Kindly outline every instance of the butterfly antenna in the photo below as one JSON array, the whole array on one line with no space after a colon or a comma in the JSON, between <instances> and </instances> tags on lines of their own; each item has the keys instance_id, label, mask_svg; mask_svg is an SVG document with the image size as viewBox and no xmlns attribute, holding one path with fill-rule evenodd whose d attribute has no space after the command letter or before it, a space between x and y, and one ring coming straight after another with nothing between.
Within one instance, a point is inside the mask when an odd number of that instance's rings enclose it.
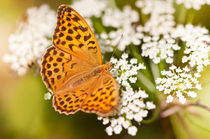
<instances>
[{"instance_id":1,"label":"butterfly antenna","mask_svg":"<svg viewBox=\"0 0 210 139\"><path fill-rule=\"evenodd\" d=\"M121 34L120 38L117 44L115 47L111 57L112 58L117 48L116 46L118 46L120 43L123 37L123 34Z\"/></svg>"}]
</instances>

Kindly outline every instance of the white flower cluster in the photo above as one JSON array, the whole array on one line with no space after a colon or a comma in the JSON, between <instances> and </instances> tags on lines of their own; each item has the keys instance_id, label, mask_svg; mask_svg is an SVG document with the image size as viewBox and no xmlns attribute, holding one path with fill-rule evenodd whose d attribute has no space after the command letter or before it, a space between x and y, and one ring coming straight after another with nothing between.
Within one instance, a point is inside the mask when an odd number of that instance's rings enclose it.
<instances>
[{"instance_id":1,"label":"white flower cluster","mask_svg":"<svg viewBox=\"0 0 210 139\"><path fill-rule=\"evenodd\" d=\"M175 9L173 7L173 1L171 0L164 0L166 1L160 0L149 0L139 1L139 0L136 2L136 6L140 8L141 8L143 14L150 14L150 16L148 20L145 24L143 28L143 32L149 33L151 36L155 36L156 37L162 35L168 35L170 31L171 31L175 24L173 14L175 11Z\"/></svg>"},{"instance_id":2,"label":"white flower cluster","mask_svg":"<svg viewBox=\"0 0 210 139\"><path fill-rule=\"evenodd\" d=\"M102 18L102 22L104 26L107 26L112 27L118 29L116 30L111 31L108 33L103 33L98 37L100 37L99 42L103 47L102 48L102 52L108 52L112 51L112 47L110 46L116 46L118 43L118 46L117 46L120 51L123 51L126 47L128 45L132 43L136 45L138 45L142 42L140 40L143 36L143 34L142 33L138 33L135 28L137 28L132 24L134 23L138 21L139 21L139 16L137 12L133 10L132 9L130 6L125 6L121 12L119 9L106 9L104 14ZM123 36L121 40L120 41L121 36Z\"/></svg>"},{"instance_id":3,"label":"white flower cluster","mask_svg":"<svg viewBox=\"0 0 210 139\"><path fill-rule=\"evenodd\" d=\"M187 96L194 98L197 94L193 90L194 88L201 89L199 84L197 80L199 74L203 69L206 66L210 64L209 58L209 54L210 48L209 46L210 38L208 34L208 30L204 28L198 26L194 26L189 24L185 26L181 25L175 26L175 22L173 16L174 11L173 4L173 0L165 0L167 1L159 0L154 1L152 0L147 0L143 1L137 1L135 5L141 9L143 14L150 14L150 16L144 27L141 28L141 31L145 34L143 38L142 51L141 55L152 59L154 63L158 64L161 60L165 59L167 64L173 64L174 52L182 48L178 45L179 40L185 43L184 55L182 58L182 63L187 64L189 68L180 69L173 66L171 67L171 71L162 71L163 78L159 78L156 80L157 84L157 89L167 95L167 101L168 103L173 101L174 96L178 97L178 98L181 103L185 103ZM189 77L193 77L192 81ZM193 76L193 71L196 73ZM190 71L184 71L186 70L192 70ZM171 72L174 70L176 72Z\"/></svg>"},{"instance_id":4,"label":"white flower cluster","mask_svg":"<svg viewBox=\"0 0 210 139\"><path fill-rule=\"evenodd\" d=\"M176 0L176 3L179 4L184 4L185 6L185 7L189 9L190 8L194 8L192 9L198 10L202 7L201 6L205 4L210 5L210 0Z\"/></svg>"},{"instance_id":5,"label":"white flower cluster","mask_svg":"<svg viewBox=\"0 0 210 139\"><path fill-rule=\"evenodd\" d=\"M163 76L162 78L158 78L156 79L157 89L161 92L163 92L166 96L167 94L166 102L169 103L173 101L176 96L180 102L183 104L186 102L186 98L189 97L194 98L197 96L196 92L193 91L196 89L200 90L202 89L200 83L199 85L198 77L200 77L200 75L201 74L197 73L192 74L189 69L190 68L186 67L182 69L173 65L169 69L171 70L167 71L161 71L162 76Z\"/></svg>"},{"instance_id":6,"label":"white flower cluster","mask_svg":"<svg viewBox=\"0 0 210 139\"><path fill-rule=\"evenodd\" d=\"M153 62L157 64L158 62L159 64L160 60L165 59L167 64L168 62L169 64L173 63L174 50L175 51L180 50L180 48L175 41L175 39L169 38L171 37L165 35L164 37L159 40L159 37L150 37L148 36L143 39L144 42L142 46L142 53L141 55L146 57L149 56L149 58L153 60Z\"/></svg>"},{"instance_id":7,"label":"white flower cluster","mask_svg":"<svg viewBox=\"0 0 210 139\"><path fill-rule=\"evenodd\" d=\"M110 124L106 129L106 131L108 135L112 135L113 133L118 134L120 134L123 128L128 130L128 134L129 134L133 136L136 135L137 131L138 130L136 126L132 125L132 122L136 122L140 124L140 123L148 114L148 110L154 109L156 107L153 103L149 101L145 102L144 98L148 98L148 94L146 94L144 90L139 89L138 91L134 91L132 87L131 88L131 84L136 82L137 78L138 70L143 69L145 69L144 65L140 63L138 65L137 60L138 59L131 59L129 63L129 61L127 61L128 56L127 54L123 54L121 59L118 60L113 58L112 57L111 61L114 65L113 70L112 68L111 72L116 79L120 86L120 90L121 92L120 96L120 100L117 111L115 117L99 117L98 119L103 121L103 125Z\"/></svg>"},{"instance_id":8,"label":"white flower cluster","mask_svg":"<svg viewBox=\"0 0 210 139\"><path fill-rule=\"evenodd\" d=\"M185 25L187 26L179 25L172 31L172 37L176 38L180 38L182 41L186 42L186 46L184 52L185 56L183 56L182 61L184 63L189 62L189 65L192 67L196 67L197 72L201 72L203 70L204 66L206 66L210 64L209 55L210 49L210 45L207 44L210 42L210 37L208 34L208 30L199 26L194 26L190 24Z\"/></svg>"},{"instance_id":9,"label":"white flower cluster","mask_svg":"<svg viewBox=\"0 0 210 139\"><path fill-rule=\"evenodd\" d=\"M44 99L46 100L50 100L52 96L52 93L48 92L44 94Z\"/></svg>"},{"instance_id":10,"label":"white flower cluster","mask_svg":"<svg viewBox=\"0 0 210 139\"><path fill-rule=\"evenodd\" d=\"M28 8L26 15L25 14L26 19L20 23L16 32L9 37L9 46L10 54L5 54L3 57L3 61L7 63L11 63L11 69L17 71L18 75L24 75L27 71L28 65L34 62L40 63L41 57L46 49L51 43L52 42L48 38L52 37L52 33L53 33L56 21L56 13L52 10L47 5L43 5L39 8L34 7L29 9Z\"/></svg>"},{"instance_id":11,"label":"white flower cluster","mask_svg":"<svg viewBox=\"0 0 210 139\"><path fill-rule=\"evenodd\" d=\"M102 12L107 8L107 4L108 4L106 0L74 0L73 3L74 4L69 5L74 8L76 8L74 9L84 17L89 18L93 16L97 17L101 17Z\"/></svg>"},{"instance_id":12,"label":"white flower cluster","mask_svg":"<svg viewBox=\"0 0 210 139\"><path fill-rule=\"evenodd\" d=\"M173 63L174 50L175 51L180 50L180 48L177 44L175 40L170 35L171 30L174 28L175 23L173 15L174 11L173 4L171 0L165 0L167 1L159 0L154 0L156 1L150 0L148 0L144 1L137 1L136 4L137 7L141 8L143 14L150 14L149 20L145 23L144 27L139 27L139 32L144 32L143 42L142 49L142 56L148 57L153 60L154 63L159 63L160 61L165 59L167 64L168 62L169 64Z\"/></svg>"},{"instance_id":13,"label":"white flower cluster","mask_svg":"<svg viewBox=\"0 0 210 139\"><path fill-rule=\"evenodd\" d=\"M93 17L93 16L98 18L102 16L102 13L107 7L108 2L104 0L74 0L72 4L70 6L72 7L80 14L84 17L86 21L93 31L94 33L94 30L92 22L91 17ZM98 6L95 6L96 5Z\"/></svg>"}]
</instances>

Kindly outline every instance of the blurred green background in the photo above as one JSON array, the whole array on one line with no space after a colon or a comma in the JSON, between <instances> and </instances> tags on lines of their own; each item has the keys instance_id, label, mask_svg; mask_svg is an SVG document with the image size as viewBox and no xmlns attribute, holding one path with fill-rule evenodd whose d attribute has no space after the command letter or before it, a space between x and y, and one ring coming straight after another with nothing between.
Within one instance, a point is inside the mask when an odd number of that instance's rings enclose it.
<instances>
[{"instance_id":1,"label":"blurred green background","mask_svg":"<svg viewBox=\"0 0 210 139\"><path fill-rule=\"evenodd\" d=\"M199 138L206 139L210 138L210 113L200 108L195 108L195 110L199 115L199 117L193 116L183 110L180 113L164 119L158 119L150 124L140 125L137 136L133 137L126 134L126 132L122 132L122 134L109 137L104 130L105 130L105 126L99 121L97 119L96 115L92 114L87 114L80 112L76 114L67 116L54 111L51 101L44 100L44 95L47 91L41 79L40 75L36 75L31 71L25 76L20 78L12 76L9 66L0 60L1 69L0 70L0 138L30 138L39 139L46 138L56 139L60 138L65 139L81 139L92 138L90 139L120 138L124 139L131 138L153 139L177 138L181 139L188 138ZM60 1L48 0L0 0L0 31L1 29L0 38L1 46L0 57L2 58L3 54L8 52L8 38L11 33L14 33L17 27L17 21L25 12L27 8L44 4L49 4L52 9L56 10L59 5L64 4L69 4L71 1L59 0ZM209 18L210 9L209 6L203 6L200 11L188 10L189 15L185 17L191 18L187 20L180 18L183 11L179 10L178 11L175 16L177 22L184 23L190 20L195 24L199 24L210 29ZM204 105L210 106L210 68L207 68L203 73L201 80L203 86L203 90L199 92L199 98ZM116 0L119 6L129 3L133 3L135 0L125 1ZM180 6L176 6L177 9L183 9L182 5Z\"/></svg>"}]
</instances>

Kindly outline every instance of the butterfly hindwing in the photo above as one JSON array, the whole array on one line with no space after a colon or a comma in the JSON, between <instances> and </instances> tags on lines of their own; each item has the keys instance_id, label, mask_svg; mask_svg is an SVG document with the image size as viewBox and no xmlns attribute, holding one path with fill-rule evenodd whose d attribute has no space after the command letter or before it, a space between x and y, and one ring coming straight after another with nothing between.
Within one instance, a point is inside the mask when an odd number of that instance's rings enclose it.
<instances>
[{"instance_id":1,"label":"butterfly hindwing","mask_svg":"<svg viewBox=\"0 0 210 139\"><path fill-rule=\"evenodd\" d=\"M53 106L57 112L58 111L60 113L68 114L72 114L78 111L78 109L79 111L84 100L87 96L87 93L83 91L77 90L69 90L71 91L67 91L54 95L53 98Z\"/></svg>"},{"instance_id":2,"label":"butterfly hindwing","mask_svg":"<svg viewBox=\"0 0 210 139\"><path fill-rule=\"evenodd\" d=\"M91 113L95 113L101 116L106 116L113 112L118 103L118 99L119 95L117 84L115 80L109 73L106 73L103 75L97 80L93 83L94 88L92 92L90 92L82 105L82 111Z\"/></svg>"},{"instance_id":3,"label":"butterfly hindwing","mask_svg":"<svg viewBox=\"0 0 210 139\"><path fill-rule=\"evenodd\" d=\"M81 107L84 102L87 98L88 94L90 94L90 91L92 87L93 87L95 82L95 78L91 78L87 81L86 81L78 83L77 84L75 87L68 87L72 85L72 84L66 84L63 88L58 90L54 96L53 99L53 107L58 111L61 113L68 114L72 114L76 112L81 109ZM83 74L81 74L72 82L74 82L73 84L78 81L78 79L82 79L83 78Z\"/></svg>"},{"instance_id":4,"label":"butterfly hindwing","mask_svg":"<svg viewBox=\"0 0 210 139\"><path fill-rule=\"evenodd\" d=\"M97 65L102 64L102 59L100 49L97 41L94 34L87 23L86 22L83 18L83 17L78 14L74 9L70 7L65 5L61 5L58 10L57 23L57 24L54 35L53 36L53 42L55 46L73 55L77 56L83 60L87 61L88 62L93 65Z\"/></svg>"}]
</instances>

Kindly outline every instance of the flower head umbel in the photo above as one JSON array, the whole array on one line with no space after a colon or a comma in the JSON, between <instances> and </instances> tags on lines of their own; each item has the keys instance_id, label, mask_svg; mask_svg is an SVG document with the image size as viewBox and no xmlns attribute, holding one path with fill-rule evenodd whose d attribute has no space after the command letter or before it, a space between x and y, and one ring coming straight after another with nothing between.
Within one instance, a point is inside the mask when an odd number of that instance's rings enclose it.
<instances>
[{"instance_id":1,"label":"flower head umbel","mask_svg":"<svg viewBox=\"0 0 210 139\"><path fill-rule=\"evenodd\" d=\"M209 65L210 63L209 57L210 47L210 46L206 43L210 41L210 37L208 34L208 30L199 26L194 26L190 24L185 25L187 26L179 25L172 31L172 37L175 38L180 38L184 43L185 41L186 45L184 52L185 55L182 58L182 62L185 63L189 63L189 64L192 68L195 67L197 71L197 72L201 72L205 66Z\"/></svg>"},{"instance_id":2,"label":"flower head umbel","mask_svg":"<svg viewBox=\"0 0 210 139\"><path fill-rule=\"evenodd\" d=\"M38 8L35 7L28 9L26 15L25 14L26 19L21 22L18 27L17 31L9 37L9 44L10 52L9 54L5 54L3 58L4 62L11 63L11 69L17 71L18 75L23 75L26 73L28 66L29 65L33 63L38 63L38 65L41 61L41 57L45 51L47 47L51 44L51 40L52 34L53 33L56 21L56 13L50 9L48 5L43 5Z\"/></svg>"},{"instance_id":3,"label":"flower head umbel","mask_svg":"<svg viewBox=\"0 0 210 139\"><path fill-rule=\"evenodd\" d=\"M194 98L198 95L195 91L196 89L201 91L201 85L198 80L200 76L200 72L203 71L204 67L210 64L209 57L210 46L206 43L210 40L210 36L208 34L208 30L205 29L198 26L194 26L190 24L185 25L187 26L179 25L171 31L171 37L177 40L181 40L185 44L184 53L183 58L182 56L181 62L186 65L184 68L177 67L175 66L171 66L169 71L163 70L161 73L163 77L162 78L158 78L156 79L157 89L161 92L162 92L167 96L166 101L168 103L172 102L174 99L174 97L177 97L180 102L184 104L187 100L187 98Z\"/></svg>"},{"instance_id":4,"label":"flower head umbel","mask_svg":"<svg viewBox=\"0 0 210 139\"><path fill-rule=\"evenodd\" d=\"M136 6L140 8L141 8L142 13L146 15L150 15L148 20L143 27L143 32L145 32L152 36L156 37L162 35L169 35L169 33L172 29L174 27L175 23L174 19L173 14L175 11L173 7L173 1L171 0L165 0L167 1L159 0L148 0L142 1L138 0L136 3Z\"/></svg>"},{"instance_id":5,"label":"flower head umbel","mask_svg":"<svg viewBox=\"0 0 210 139\"><path fill-rule=\"evenodd\" d=\"M141 47L142 51L141 56L148 57L156 64L160 63L163 59L168 64L172 64L172 65L168 65L170 70L171 71L164 70L160 71L163 77L156 79L156 87L159 91L164 93L167 97L166 103L172 102L176 95L181 103L185 103L188 98L195 98L197 94L195 93L195 89L201 89L197 79L199 74L206 66L210 64L209 57L209 52L210 48L207 42L209 42L210 38L208 34L208 30L202 27L198 26L194 26L190 24L185 25L176 25L175 23L173 14L175 11L172 0L168 0L164 1L160 0L155 1L149 0L144 1L137 1L136 6L140 8L143 13L148 15L149 13L149 18L145 24L141 29L142 33L145 34L143 38L143 42ZM180 61L185 65L185 68L177 68L176 66L172 66L177 61L175 53L180 53L181 47L184 51ZM191 77L193 78L191 81Z\"/></svg>"},{"instance_id":6,"label":"flower head umbel","mask_svg":"<svg viewBox=\"0 0 210 139\"><path fill-rule=\"evenodd\" d=\"M141 11L145 14L150 14L150 17L143 27L141 28L141 32L145 34L143 38L142 50L142 54L141 55L145 57L148 57L153 60L153 62L157 64L158 63L162 60L166 60L165 61L170 64L173 63L174 51L180 50L180 48L174 38L173 39L170 35L171 30L174 28L175 23L173 15L174 11L173 4L171 0L164 1L160 0L152 1L154 0L149 0L145 1L137 1L136 4L137 7L141 8Z\"/></svg>"},{"instance_id":7,"label":"flower head umbel","mask_svg":"<svg viewBox=\"0 0 210 139\"><path fill-rule=\"evenodd\" d=\"M79 14L80 13L83 17L89 18L93 16L98 17L100 17L102 13L107 7L107 1L105 0L75 0L71 6L77 10ZM88 8L87 6L88 4Z\"/></svg>"},{"instance_id":8,"label":"flower head umbel","mask_svg":"<svg viewBox=\"0 0 210 139\"><path fill-rule=\"evenodd\" d=\"M125 50L126 46L127 46L132 43L136 45L139 45L141 41L139 40L142 38L142 34L138 32L137 31L135 25L133 24L139 20L139 16L138 13L129 6L125 6L121 12L119 9L106 9L103 17L102 18L102 22L104 26L116 28L115 30L112 30L108 33L103 32L100 36L99 41L99 42L103 47L102 46L102 51L103 53L113 51L112 46L116 46L117 44L117 48L121 51ZM123 34L123 37L120 41L120 39Z\"/></svg>"},{"instance_id":9,"label":"flower head umbel","mask_svg":"<svg viewBox=\"0 0 210 139\"><path fill-rule=\"evenodd\" d=\"M200 74L198 73L193 73L195 74L190 73L190 69L187 67L186 67L182 69L173 65L169 69L171 70L167 71L161 71L161 73L163 77L161 78L157 78L156 82L157 86L157 88L159 91L164 93L167 97L167 98L166 102L169 103L173 101L175 96L176 97L177 97L180 103L181 102L183 105L186 101L186 98L190 98L188 97L194 98L198 95L197 94L194 90L200 90L202 89L200 83L199 85L198 77L200 77Z\"/></svg>"},{"instance_id":10,"label":"flower head umbel","mask_svg":"<svg viewBox=\"0 0 210 139\"><path fill-rule=\"evenodd\" d=\"M142 46L142 56L148 57L153 60L153 62L157 64L158 63L162 60L165 59L167 64L168 62L169 64L173 63L174 51L180 50L180 46L178 46L174 39L170 38L170 37L165 35L163 38L159 39L159 37L144 37L144 44Z\"/></svg>"},{"instance_id":11,"label":"flower head umbel","mask_svg":"<svg viewBox=\"0 0 210 139\"><path fill-rule=\"evenodd\" d=\"M184 4L185 6L185 7L189 9L190 8L194 8L192 9L198 10L202 7L201 6L205 4L210 5L210 0L176 0L176 3L179 4Z\"/></svg>"},{"instance_id":12,"label":"flower head umbel","mask_svg":"<svg viewBox=\"0 0 210 139\"><path fill-rule=\"evenodd\" d=\"M119 84L121 93L120 96L120 100L119 104L115 117L99 117L99 120L103 120L103 124L110 124L106 129L106 131L108 135L112 135L113 133L118 134L120 134L123 128L128 130L128 134L132 135L132 136L136 135L138 128L130 123L135 122L139 124L148 114L148 110L154 109L155 105L151 102L149 101L145 101L145 98L148 98L149 96L145 91L139 88L138 90L134 90L131 86L133 84L137 81L137 77L138 71L145 68L146 67L142 64L137 62L137 59L132 58L129 62L128 59L128 54L123 54L121 59L118 60L114 58L111 59L111 62L113 62L114 66L112 70L111 71L112 75L115 76Z\"/></svg>"}]
</instances>

